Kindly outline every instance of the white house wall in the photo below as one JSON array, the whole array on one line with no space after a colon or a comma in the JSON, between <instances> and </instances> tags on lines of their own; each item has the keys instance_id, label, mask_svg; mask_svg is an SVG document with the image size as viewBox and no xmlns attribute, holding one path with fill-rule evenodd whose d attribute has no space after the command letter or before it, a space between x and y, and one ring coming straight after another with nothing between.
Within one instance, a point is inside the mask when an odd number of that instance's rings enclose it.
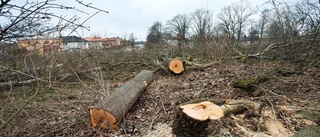
<instances>
[{"instance_id":1,"label":"white house wall","mask_svg":"<svg viewBox=\"0 0 320 137\"><path fill-rule=\"evenodd\" d=\"M86 42L71 42L73 43L68 43L65 45L64 46L64 50L75 49L89 49L89 44Z\"/></svg>"}]
</instances>

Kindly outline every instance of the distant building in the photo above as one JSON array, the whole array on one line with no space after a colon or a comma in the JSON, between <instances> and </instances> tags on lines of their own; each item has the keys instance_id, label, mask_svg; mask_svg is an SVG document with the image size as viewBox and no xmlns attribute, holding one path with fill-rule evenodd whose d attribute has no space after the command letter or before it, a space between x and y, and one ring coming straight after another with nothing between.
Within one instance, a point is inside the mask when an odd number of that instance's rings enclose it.
<instances>
[{"instance_id":1,"label":"distant building","mask_svg":"<svg viewBox=\"0 0 320 137\"><path fill-rule=\"evenodd\" d=\"M41 55L49 55L55 52L61 51L63 49L62 45L63 41L61 38L54 38L50 39L46 38L40 38L36 39L32 39L18 40L18 46L21 48L26 48L28 52L33 52L37 53Z\"/></svg>"},{"instance_id":2,"label":"distant building","mask_svg":"<svg viewBox=\"0 0 320 137\"><path fill-rule=\"evenodd\" d=\"M83 38L75 36L65 36L67 37L51 38L44 38L32 39L18 40L18 47L25 48L28 52L32 52L37 53L41 55L49 55L55 52L64 51L64 50L85 49L97 49L97 50L105 48L109 48L113 47L120 46L122 45L123 39L119 38L120 37L114 38L104 38L95 36L93 37L89 37Z\"/></svg>"},{"instance_id":3,"label":"distant building","mask_svg":"<svg viewBox=\"0 0 320 137\"><path fill-rule=\"evenodd\" d=\"M97 36L93 36L95 37L87 37L83 38L87 41L88 41L89 47L95 49L109 48L117 46L121 46L123 39L122 39L118 37L114 38L116 37L110 38L104 38Z\"/></svg>"},{"instance_id":4,"label":"distant building","mask_svg":"<svg viewBox=\"0 0 320 137\"><path fill-rule=\"evenodd\" d=\"M95 36L93 37L86 37L82 38L85 39L88 43L90 49L101 49L102 47L102 37Z\"/></svg>"},{"instance_id":5,"label":"distant building","mask_svg":"<svg viewBox=\"0 0 320 137\"><path fill-rule=\"evenodd\" d=\"M88 41L79 37L75 36L67 36L65 37L61 37L63 42L63 50L68 50L83 49L89 49L89 45Z\"/></svg>"},{"instance_id":6,"label":"distant building","mask_svg":"<svg viewBox=\"0 0 320 137\"><path fill-rule=\"evenodd\" d=\"M121 43L122 39L118 37L114 38L116 37L112 38L104 38L102 42L102 46L107 47L121 46Z\"/></svg>"},{"instance_id":7,"label":"distant building","mask_svg":"<svg viewBox=\"0 0 320 137\"><path fill-rule=\"evenodd\" d=\"M179 45L179 41L182 40L181 36L179 35L174 35L176 36L172 36L168 41L168 44L172 46L178 46Z\"/></svg>"},{"instance_id":8,"label":"distant building","mask_svg":"<svg viewBox=\"0 0 320 137\"><path fill-rule=\"evenodd\" d=\"M143 41L139 41L134 43L134 47L139 49L144 47L145 42Z\"/></svg>"}]
</instances>

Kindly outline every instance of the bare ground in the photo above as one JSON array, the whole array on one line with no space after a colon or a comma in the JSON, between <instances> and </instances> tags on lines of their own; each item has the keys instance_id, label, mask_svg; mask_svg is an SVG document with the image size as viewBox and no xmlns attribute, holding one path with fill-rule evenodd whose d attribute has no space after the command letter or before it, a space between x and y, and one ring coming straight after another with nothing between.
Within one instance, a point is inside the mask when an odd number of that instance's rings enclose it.
<instances>
[{"instance_id":1,"label":"bare ground","mask_svg":"<svg viewBox=\"0 0 320 137\"><path fill-rule=\"evenodd\" d=\"M171 129L175 114L175 109L178 104L197 98L245 99L256 102L260 104L265 103L276 111L278 118L290 132L294 133L306 125L319 124L320 96L320 71L319 66L313 67L309 69L302 74L294 75L288 77L273 75L271 79L259 85L263 89L264 95L259 97L254 97L250 94L240 89L233 88L232 83L237 79L253 76L257 75L271 68L279 67L286 68L294 68L295 64L284 62L276 63L256 63L252 64L240 63L226 63L214 66L201 71L191 71L179 76L168 76L158 72L155 79L145 92L145 93L135 104L125 118L125 122L135 126L135 132L126 134L121 131L104 131L100 129L95 129L90 127L88 108L97 102L115 88L122 85L124 82L114 83L103 88L101 86L90 83L74 86L57 85L52 89L41 95L31 102L6 128L1 131L0 136L107 136L159 136L161 137L172 136ZM254 132L262 132L267 134L265 126L261 122L259 114L251 109L241 114L235 116L238 120L228 117L222 119L223 131L223 136L243 136L246 134L235 125L238 124ZM3 98L0 98L1 116L7 118L9 113L15 112L25 99L21 94L4 97L4 94L15 94L15 93L3 91ZM289 107L302 110L313 110L318 113L312 113L310 117L296 117L296 111L287 111L280 108L283 107ZM24 91L29 91L26 86Z\"/></svg>"}]
</instances>

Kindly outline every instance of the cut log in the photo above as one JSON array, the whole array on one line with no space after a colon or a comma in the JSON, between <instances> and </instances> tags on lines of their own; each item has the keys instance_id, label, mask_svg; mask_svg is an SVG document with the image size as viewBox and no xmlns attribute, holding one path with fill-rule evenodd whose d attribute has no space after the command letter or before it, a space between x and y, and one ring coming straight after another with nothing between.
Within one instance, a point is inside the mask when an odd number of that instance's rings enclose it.
<instances>
[{"instance_id":1,"label":"cut log","mask_svg":"<svg viewBox=\"0 0 320 137\"><path fill-rule=\"evenodd\" d=\"M163 62L162 65L163 65L165 70L163 71L168 71L173 73L174 74L178 75L183 73L185 71L185 67L184 63L180 60L175 58L176 59L169 59Z\"/></svg>"},{"instance_id":2,"label":"cut log","mask_svg":"<svg viewBox=\"0 0 320 137\"><path fill-rule=\"evenodd\" d=\"M176 59L172 59L174 60L171 60L169 64L169 68L173 73L178 74L182 73L185 69L183 64L182 61Z\"/></svg>"},{"instance_id":3,"label":"cut log","mask_svg":"<svg viewBox=\"0 0 320 137\"><path fill-rule=\"evenodd\" d=\"M208 101L203 101L205 102L193 103L185 103L177 108L177 111L175 119L173 125L173 133L178 137L189 137L197 136L201 137L203 136L212 135L213 130L218 132L219 128L213 129L209 129L208 127L210 122L213 122L210 120L215 120L220 119L223 115L223 110L218 106Z\"/></svg>"},{"instance_id":4,"label":"cut log","mask_svg":"<svg viewBox=\"0 0 320 137\"><path fill-rule=\"evenodd\" d=\"M171 74L178 75L183 73L188 70L203 70L207 68L211 67L217 64L220 64L220 62L216 62L204 64L200 64L193 62L189 62L191 61L187 58L185 59L178 57L172 59L172 58L164 60L162 63L158 63L157 61L157 64L161 70L162 69L165 72L170 75ZM156 72L158 70L157 68Z\"/></svg>"},{"instance_id":5,"label":"cut log","mask_svg":"<svg viewBox=\"0 0 320 137\"><path fill-rule=\"evenodd\" d=\"M147 86L152 82L153 78L153 71L144 70L139 73L139 74L129 81L122 86L117 89L109 96L104 100L95 105L95 106L90 108L91 123L93 128L94 127L100 126L104 129L109 130L118 129L121 121L123 120L123 118L128 111L139 98L143 93Z\"/></svg>"}]
</instances>

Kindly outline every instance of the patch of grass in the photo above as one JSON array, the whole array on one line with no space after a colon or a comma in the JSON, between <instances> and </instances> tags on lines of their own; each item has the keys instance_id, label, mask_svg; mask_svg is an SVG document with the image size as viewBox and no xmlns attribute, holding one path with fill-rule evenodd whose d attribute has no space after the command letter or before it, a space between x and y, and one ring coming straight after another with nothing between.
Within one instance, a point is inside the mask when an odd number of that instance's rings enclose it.
<instances>
[{"instance_id":1,"label":"patch of grass","mask_svg":"<svg viewBox=\"0 0 320 137\"><path fill-rule=\"evenodd\" d=\"M54 98L57 96L57 92L55 92L55 91L51 89L47 91L39 94L36 98L36 101L46 101Z\"/></svg>"},{"instance_id":2,"label":"patch of grass","mask_svg":"<svg viewBox=\"0 0 320 137\"><path fill-rule=\"evenodd\" d=\"M301 115L307 119L310 120L315 120L320 117L320 113L315 111L307 110L300 110L296 112Z\"/></svg>"},{"instance_id":3,"label":"patch of grass","mask_svg":"<svg viewBox=\"0 0 320 137\"><path fill-rule=\"evenodd\" d=\"M33 96L36 92L38 90L40 90L40 94L38 96L37 94L36 100L39 101L43 101L51 99L57 96L57 93L52 89L47 89L47 87L40 85L39 84L40 88L37 86L39 85L33 85L29 86L17 87L11 90L9 89L6 91L4 91L0 92L0 98L2 99L11 98L17 100L24 100L28 99ZM38 87L39 89L37 89Z\"/></svg>"}]
</instances>

